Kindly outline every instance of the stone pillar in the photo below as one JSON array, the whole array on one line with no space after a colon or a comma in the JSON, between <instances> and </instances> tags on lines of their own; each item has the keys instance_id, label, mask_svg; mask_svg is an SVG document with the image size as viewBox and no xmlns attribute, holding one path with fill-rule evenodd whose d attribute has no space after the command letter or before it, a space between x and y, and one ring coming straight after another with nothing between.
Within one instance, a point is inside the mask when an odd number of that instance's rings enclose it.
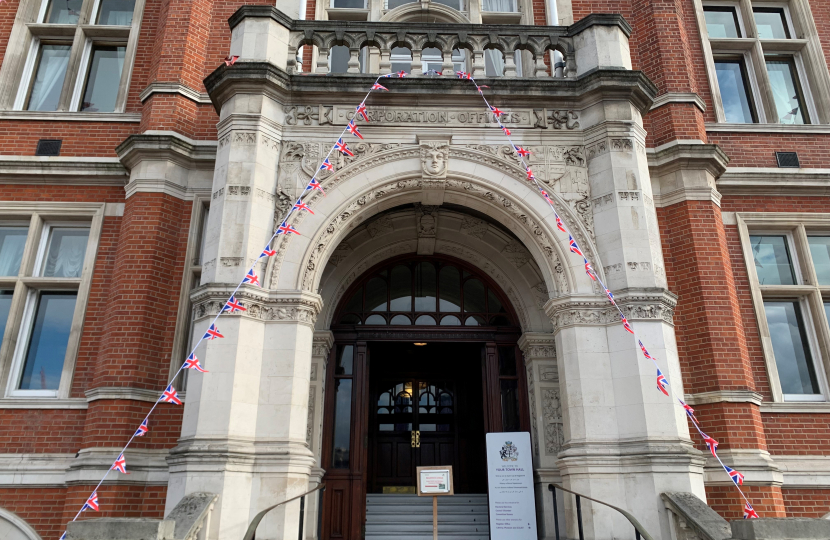
<instances>
[{"instance_id":1,"label":"stone pillar","mask_svg":"<svg viewBox=\"0 0 830 540\"><path fill-rule=\"evenodd\" d=\"M562 395L565 443L557 461L565 487L631 511L655 538L671 538L669 520L659 494L671 491L691 492L704 500L702 454L692 446L685 414L676 399L683 393L672 314L676 302L667 285L645 149L645 134L642 124L642 110L626 98L608 95L582 111L580 123L584 129L589 182L593 205L595 268L600 271L635 330L672 384L674 394L668 398L656 389L656 368L641 353L635 338L622 327L617 311L588 277L578 271L575 293L551 300L544 306L554 325ZM615 23L604 16L591 16L580 22L575 38L579 73L592 69L629 68L627 32L618 18ZM620 514L587 501L582 504L586 539L611 539L632 528ZM574 498L564 498L569 512ZM569 536L577 536L575 525Z\"/></svg>"},{"instance_id":2,"label":"stone pillar","mask_svg":"<svg viewBox=\"0 0 830 540\"><path fill-rule=\"evenodd\" d=\"M315 462L307 441L309 397L314 322L322 304L319 295L299 290L272 290L244 284L235 295L248 311L221 316L216 325L225 338L202 342L196 353L209 373L190 373L181 437L169 456L170 474L167 496L168 512L185 496L198 491L219 494L206 539L241 538L254 515L261 510L306 491ZM219 141L213 179L210 216L205 241L202 286L193 293L195 338L200 337L252 263L263 284L264 260L257 259L274 229L274 198L283 121L283 105L258 88L259 78L225 81L220 95ZM287 48L282 25L270 18L249 17L233 29L231 51L250 50L248 58L268 61L285 57ZM270 512L261 523L255 536L261 540L297 538L299 523L299 500Z\"/></svg>"},{"instance_id":3,"label":"stone pillar","mask_svg":"<svg viewBox=\"0 0 830 540\"><path fill-rule=\"evenodd\" d=\"M557 456L562 447L563 439L563 424L555 341L553 334L537 332L526 332L520 338L518 343L523 353L528 383L528 400L531 419L531 433L534 453L533 457L537 515L537 528L541 538L555 538L553 507L553 500L548 488L549 483L561 485L562 481L556 462ZM559 534L565 535L564 522L562 491L557 493L562 523Z\"/></svg>"},{"instance_id":4,"label":"stone pillar","mask_svg":"<svg viewBox=\"0 0 830 540\"><path fill-rule=\"evenodd\" d=\"M308 404L308 425L306 433L308 445L313 454L315 462L309 481L309 490L319 485L325 472L321 467L322 443L322 431L327 365L329 353L334 343L334 335L329 331L318 331L314 333L312 349L312 358ZM320 536L317 527L320 510L320 492L317 492L306 501L305 511L304 538L308 540L315 540Z\"/></svg>"}]
</instances>

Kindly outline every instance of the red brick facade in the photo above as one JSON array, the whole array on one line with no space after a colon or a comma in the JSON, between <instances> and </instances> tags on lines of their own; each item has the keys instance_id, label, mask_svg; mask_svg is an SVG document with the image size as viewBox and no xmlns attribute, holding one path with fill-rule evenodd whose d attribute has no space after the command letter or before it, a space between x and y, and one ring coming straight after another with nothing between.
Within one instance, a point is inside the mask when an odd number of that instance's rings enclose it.
<instances>
[{"instance_id":1,"label":"red brick facade","mask_svg":"<svg viewBox=\"0 0 830 540\"><path fill-rule=\"evenodd\" d=\"M123 187L68 185L57 182L46 185L0 184L0 200L28 202L93 202L123 205L123 214L104 217L70 398L84 398L91 389L120 386L158 390L168 377L181 283L185 269L192 203L170 195L140 192L127 197ZM736 225L725 224L725 212L830 212L830 196L746 196L724 195L719 205L709 201L684 201L657 209L669 288L679 297L674 319L686 395L729 390L753 391L772 399L747 272ZM0 143L6 156L33 156L39 138L62 138L61 157L116 157L115 148L131 135L151 131L172 131L198 141L216 141L218 114L211 103L198 103L179 94L155 93L142 102L138 95L151 83L177 83L204 94L203 79L219 65L230 47L227 19L241 4L270 4L262 0L148 0L144 12L125 112L140 114L140 122L36 121L0 118ZM662 93L695 93L705 102L705 111L690 103L669 103L644 116L648 147L653 149L678 140L697 140L718 145L730 157L729 167L776 167L774 150L798 150L803 168L830 168L830 134L707 132L707 123L716 122L693 0L573 0L574 22L591 13L621 13L634 28L630 40L633 68L642 70ZM123 446L152 403L144 401L104 399L89 402L87 409L0 409L0 454L75 453L86 449ZM721 442L720 449L757 449L778 456L830 455L830 414L762 412L756 404L723 402L695 406L699 418L709 433ZM82 483L64 487L0 487L0 506L22 517L44 538L57 538L89 493L92 485ZM820 517L830 511L830 490L751 485L744 489L762 516ZM107 502L100 516L162 517L166 486L105 485L98 492ZM170 449L180 436L182 408L163 405L153 418L150 434L134 443L135 448ZM710 506L728 519L741 517L742 502L731 485L710 485L706 490ZM830 3L813 0L810 5L825 52L830 62ZM0 55L4 55L20 1L0 2ZM545 1L532 0L535 24L546 24ZM306 19L315 18L316 0L306 1ZM310 65L312 53L307 46L303 64ZM699 450L706 451L696 435L692 436Z\"/></svg>"}]
</instances>

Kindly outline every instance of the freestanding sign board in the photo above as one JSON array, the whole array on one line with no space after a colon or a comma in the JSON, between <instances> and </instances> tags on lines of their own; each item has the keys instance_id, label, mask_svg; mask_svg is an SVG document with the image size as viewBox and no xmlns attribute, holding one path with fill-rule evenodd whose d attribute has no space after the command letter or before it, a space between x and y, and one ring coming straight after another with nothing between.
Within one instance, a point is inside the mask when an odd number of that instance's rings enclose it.
<instances>
[{"instance_id":1,"label":"freestanding sign board","mask_svg":"<svg viewBox=\"0 0 830 540\"><path fill-rule=\"evenodd\" d=\"M418 496L433 496L433 540L438 540L437 505L438 496L450 496L454 494L454 486L452 474L452 466L420 466L416 468L417 478L417 492Z\"/></svg>"},{"instance_id":2,"label":"freestanding sign board","mask_svg":"<svg viewBox=\"0 0 830 540\"><path fill-rule=\"evenodd\" d=\"M490 540L537 540L535 499L534 492L530 434L525 431L515 433L487 433L486 438L488 474Z\"/></svg>"}]
</instances>

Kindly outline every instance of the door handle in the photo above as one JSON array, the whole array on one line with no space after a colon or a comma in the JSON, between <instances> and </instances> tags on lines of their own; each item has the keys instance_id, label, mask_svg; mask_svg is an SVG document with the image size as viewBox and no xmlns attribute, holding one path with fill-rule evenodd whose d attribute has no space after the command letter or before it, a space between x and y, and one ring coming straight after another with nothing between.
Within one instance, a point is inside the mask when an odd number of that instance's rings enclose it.
<instances>
[{"instance_id":1,"label":"door handle","mask_svg":"<svg viewBox=\"0 0 830 540\"><path fill-rule=\"evenodd\" d=\"M412 430L414 431L411 431L411 447L414 448L416 447L416 431Z\"/></svg>"},{"instance_id":2,"label":"door handle","mask_svg":"<svg viewBox=\"0 0 830 540\"><path fill-rule=\"evenodd\" d=\"M420 432L419 430L414 432L415 434L415 445L413 445L417 448L420 448Z\"/></svg>"}]
</instances>

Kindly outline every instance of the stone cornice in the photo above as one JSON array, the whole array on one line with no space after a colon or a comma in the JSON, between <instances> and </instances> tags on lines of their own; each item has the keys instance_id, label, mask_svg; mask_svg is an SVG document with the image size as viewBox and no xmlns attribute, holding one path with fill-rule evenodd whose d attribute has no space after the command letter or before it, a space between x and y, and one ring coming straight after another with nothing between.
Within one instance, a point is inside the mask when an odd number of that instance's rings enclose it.
<instances>
[{"instance_id":1,"label":"stone cornice","mask_svg":"<svg viewBox=\"0 0 830 540\"><path fill-rule=\"evenodd\" d=\"M88 402L100 400L126 400L150 402L154 402L158 400L160 395L160 391L133 387L97 387L84 392Z\"/></svg>"},{"instance_id":2,"label":"stone cornice","mask_svg":"<svg viewBox=\"0 0 830 540\"><path fill-rule=\"evenodd\" d=\"M143 102L153 94L160 93L173 93L181 95L197 103L204 104L211 103L209 95L198 91L180 83L167 82L155 82L148 85L139 95L139 99Z\"/></svg>"},{"instance_id":3,"label":"stone cornice","mask_svg":"<svg viewBox=\"0 0 830 540\"><path fill-rule=\"evenodd\" d=\"M115 158L103 158L24 156L1 156L0 161L0 183L55 184L110 186L123 187L129 179L128 170Z\"/></svg>"},{"instance_id":4,"label":"stone cornice","mask_svg":"<svg viewBox=\"0 0 830 540\"><path fill-rule=\"evenodd\" d=\"M574 326L587 326L615 324L620 322L619 312L604 299L596 296L565 296L549 300L544 307L546 313L550 318L556 330ZM623 289L615 293L615 300L629 320L660 320L673 325L673 312L678 298L672 293L663 289Z\"/></svg>"},{"instance_id":5,"label":"stone cornice","mask_svg":"<svg viewBox=\"0 0 830 540\"><path fill-rule=\"evenodd\" d=\"M311 103L336 100L351 104L357 95L363 95L377 75L359 74L292 75L268 62L249 62L241 61L230 67L220 66L203 81L216 109L235 92L263 92L281 102L301 101ZM592 103L602 98L630 100L643 113L648 111L656 93L656 86L640 71L617 69L592 70L579 78L488 78L478 79L480 83L490 86L489 95L500 97L521 97L524 103L538 107L550 106L551 100L556 100L564 110L578 103ZM450 94L469 99L470 104L480 105L480 98L472 85L464 86L456 78L408 77L404 79L390 79L384 84L395 90L386 99L390 105L411 103L414 96L426 96Z\"/></svg>"},{"instance_id":6,"label":"stone cornice","mask_svg":"<svg viewBox=\"0 0 830 540\"><path fill-rule=\"evenodd\" d=\"M830 195L830 169L804 169L735 167L726 169L717 181L718 190L725 195L784 195L788 194L807 195Z\"/></svg>"},{"instance_id":7,"label":"stone cornice","mask_svg":"<svg viewBox=\"0 0 830 540\"><path fill-rule=\"evenodd\" d=\"M681 169L703 169L716 178L720 177L727 169L729 158L725 152L716 144L706 144L680 141L676 141L655 149L649 149L647 152L649 169L652 176L660 176L674 172Z\"/></svg>"},{"instance_id":8,"label":"stone cornice","mask_svg":"<svg viewBox=\"0 0 830 540\"><path fill-rule=\"evenodd\" d=\"M246 307L247 311L231 314L227 313L222 317L239 317L271 322L297 322L313 325L322 308L322 300L320 296L306 291L269 291L250 286L243 285L234 295ZM225 285L213 283L205 285L195 290L191 295L195 320L218 314L224 305L233 289Z\"/></svg>"},{"instance_id":9,"label":"stone cornice","mask_svg":"<svg viewBox=\"0 0 830 540\"><path fill-rule=\"evenodd\" d=\"M162 133L145 133L130 136L116 148L117 156L127 169L131 169L140 161L144 159L168 159L189 168L213 169L217 150L217 142L213 141L208 142L192 140L173 132L166 132Z\"/></svg>"},{"instance_id":10,"label":"stone cornice","mask_svg":"<svg viewBox=\"0 0 830 540\"><path fill-rule=\"evenodd\" d=\"M691 103L698 107L701 111L705 112L706 108L704 100L696 93L685 93L667 92L656 97L650 109L650 110L654 110L665 105L673 103Z\"/></svg>"},{"instance_id":11,"label":"stone cornice","mask_svg":"<svg viewBox=\"0 0 830 540\"><path fill-rule=\"evenodd\" d=\"M693 406L698 405L727 402L736 403L750 403L759 407L763 400L762 394L753 391L745 390L721 390L692 394L686 394L685 399L688 404Z\"/></svg>"}]
</instances>

